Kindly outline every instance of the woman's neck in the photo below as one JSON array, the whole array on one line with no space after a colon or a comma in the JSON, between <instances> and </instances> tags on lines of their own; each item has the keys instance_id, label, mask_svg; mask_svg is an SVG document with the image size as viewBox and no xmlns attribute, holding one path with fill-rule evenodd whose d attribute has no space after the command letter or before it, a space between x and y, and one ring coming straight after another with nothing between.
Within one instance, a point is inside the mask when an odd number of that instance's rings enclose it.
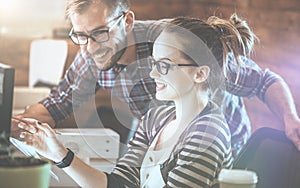
<instances>
[{"instance_id":1,"label":"woman's neck","mask_svg":"<svg viewBox=\"0 0 300 188\"><path fill-rule=\"evenodd\" d=\"M208 97L206 93L201 93L194 91L192 91L187 94L179 99L174 101L175 102L176 112L176 122L180 123L181 122L189 123L190 122L204 109L208 102Z\"/></svg>"},{"instance_id":2,"label":"woman's neck","mask_svg":"<svg viewBox=\"0 0 300 188\"><path fill-rule=\"evenodd\" d=\"M201 94L192 91L192 92L187 93L184 97L183 95L180 100L174 100L176 109L176 119L173 120L163 127L162 131L159 135L155 148L155 150L159 150L166 147L173 146L173 144L177 142L177 140L182 133L194 118L204 109L208 102L208 98L206 94L201 95Z\"/></svg>"}]
</instances>

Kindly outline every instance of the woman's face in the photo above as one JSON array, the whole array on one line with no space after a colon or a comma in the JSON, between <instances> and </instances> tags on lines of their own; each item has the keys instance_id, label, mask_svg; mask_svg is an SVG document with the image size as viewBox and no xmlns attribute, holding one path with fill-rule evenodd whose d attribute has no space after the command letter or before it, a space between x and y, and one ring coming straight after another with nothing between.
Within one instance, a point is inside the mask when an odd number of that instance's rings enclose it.
<instances>
[{"instance_id":1,"label":"woman's face","mask_svg":"<svg viewBox=\"0 0 300 188\"><path fill-rule=\"evenodd\" d=\"M192 69L196 67L180 66L175 66L178 64L192 64L189 60L185 59L181 52L177 49L183 49L179 47L181 45L179 40L171 34L167 33L162 33L157 39L154 44L153 51L153 62L155 62L155 65L152 64L152 70L150 73L150 77L154 79L156 84L156 98L159 100L170 100L174 101L182 98L194 88L193 72ZM166 70L169 65L169 68L166 75ZM168 41L172 41L172 44L169 44ZM161 71L158 71L160 67Z\"/></svg>"}]
</instances>

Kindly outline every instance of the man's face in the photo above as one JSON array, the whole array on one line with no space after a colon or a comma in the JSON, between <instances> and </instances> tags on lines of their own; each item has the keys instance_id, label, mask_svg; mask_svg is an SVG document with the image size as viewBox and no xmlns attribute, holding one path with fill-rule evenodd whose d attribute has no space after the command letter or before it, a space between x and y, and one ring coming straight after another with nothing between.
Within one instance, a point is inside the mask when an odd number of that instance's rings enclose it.
<instances>
[{"instance_id":1,"label":"man's face","mask_svg":"<svg viewBox=\"0 0 300 188\"><path fill-rule=\"evenodd\" d=\"M108 11L105 5L93 4L83 13L81 14L74 13L70 17L73 27L73 32L77 34L91 35L91 32L98 33L94 31L108 30L111 26L109 33L109 40L105 42L99 43L94 41L89 37L88 42L86 45L81 45L81 50L87 51L94 60L97 66L101 70L106 70L112 67L115 62L110 60L112 57L126 46L126 35L124 29L124 16L120 17L120 19L108 18Z\"/></svg>"}]
</instances>

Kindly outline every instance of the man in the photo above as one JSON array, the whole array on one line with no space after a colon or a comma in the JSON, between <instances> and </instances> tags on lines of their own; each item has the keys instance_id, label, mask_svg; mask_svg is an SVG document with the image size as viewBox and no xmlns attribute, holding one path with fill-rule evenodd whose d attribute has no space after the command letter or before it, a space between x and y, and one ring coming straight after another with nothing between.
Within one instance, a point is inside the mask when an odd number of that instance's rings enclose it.
<instances>
[{"instance_id":1,"label":"man","mask_svg":"<svg viewBox=\"0 0 300 188\"><path fill-rule=\"evenodd\" d=\"M148 66L149 57L152 52L152 43L161 30L163 22L147 21L135 21L134 13L130 10L128 0L68 0L66 13L71 22L73 27L70 33L70 37L74 43L80 46L81 51L77 56L58 87L53 89L49 97L37 104L31 106L19 117L31 117L48 123L53 127L73 112L78 119L83 113L76 113L77 109L100 89L106 89L129 104L132 114L140 119L151 105L156 105L155 96L155 84L148 74L150 70ZM243 69L236 84L236 76L228 77L226 99L226 117L232 133L232 146L236 155L250 135L250 123L241 97L248 97L257 96L284 122L286 133L300 150L300 123L290 91L283 79L269 70L262 70L252 61L245 59L245 63L252 66L240 67Z\"/></svg>"}]
</instances>

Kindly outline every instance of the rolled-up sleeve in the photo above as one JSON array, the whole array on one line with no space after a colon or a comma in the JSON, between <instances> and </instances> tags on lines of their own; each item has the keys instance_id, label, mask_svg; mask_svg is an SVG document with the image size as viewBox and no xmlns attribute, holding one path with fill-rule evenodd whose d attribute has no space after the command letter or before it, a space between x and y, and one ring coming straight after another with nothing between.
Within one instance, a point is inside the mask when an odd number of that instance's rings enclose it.
<instances>
[{"instance_id":1,"label":"rolled-up sleeve","mask_svg":"<svg viewBox=\"0 0 300 188\"><path fill-rule=\"evenodd\" d=\"M264 102L265 100L265 94L269 87L275 82L283 80L280 76L268 69L261 69L255 62L251 60L246 58L242 58L243 62L239 67L230 60L229 59L228 65L228 69L226 83L226 89L228 92L237 96L250 98L256 96Z\"/></svg>"}]
</instances>

